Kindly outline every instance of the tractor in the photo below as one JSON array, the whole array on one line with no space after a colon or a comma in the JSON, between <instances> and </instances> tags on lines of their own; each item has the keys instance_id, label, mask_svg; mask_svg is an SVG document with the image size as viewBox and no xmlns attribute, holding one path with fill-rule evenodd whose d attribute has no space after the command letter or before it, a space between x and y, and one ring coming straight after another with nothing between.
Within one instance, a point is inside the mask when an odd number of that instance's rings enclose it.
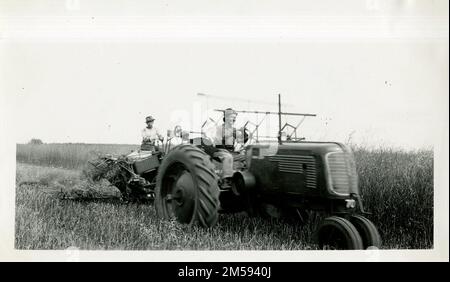
<instances>
[{"instance_id":1,"label":"tractor","mask_svg":"<svg viewBox=\"0 0 450 282\"><path fill-rule=\"evenodd\" d=\"M220 213L246 212L251 215L266 214L286 214L295 215L298 220L303 222L307 220L310 211L324 212L327 216L320 225L316 233L317 242L321 249L356 249L381 248L381 238L374 224L366 217L369 213L364 210L359 188L354 157L350 148L342 143L334 142L313 142L297 137L297 127L289 124L281 125L281 116L316 116L312 114L288 113L281 111L280 95L278 101L278 112L238 111L236 112L259 113L267 115L278 115L278 135L275 142L261 142L254 138L260 124L256 124L255 130L251 133L244 125L244 133L248 133L246 143L238 152L233 151L234 171L231 186L224 186L220 177L221 164L219 159L214 158L212 153L214 149L210 141L201 133L200 137L186 138L182 144L161 152L127 161L129 173L127 183L136 187L144 187L151 188L141 193L145 197L153 199L157 214L161 219L175 219L180 223L195 224L208 228L214 226ZM293 133L285 135L287 127L293 128Z\"/></svg>"}]
</instances>

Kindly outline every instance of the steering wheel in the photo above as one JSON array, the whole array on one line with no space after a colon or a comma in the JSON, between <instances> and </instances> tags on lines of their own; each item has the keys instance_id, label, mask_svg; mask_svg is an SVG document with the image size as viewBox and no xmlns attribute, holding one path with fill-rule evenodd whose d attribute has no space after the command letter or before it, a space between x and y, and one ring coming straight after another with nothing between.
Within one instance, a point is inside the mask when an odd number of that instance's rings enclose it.
<instances>
[{"instance_id":1,"label":"steering wheel","mask_svg":"<svg viewBox=\"0 0 450 282\"><path fill-rule=\"evenodd\" d=\"M181 139L182 135L182 127L180 125L176 125L174 128L173 133L174 136L173 137L180 137ZM180 135L178 136L177 135L177 131L179 131Z\"/></svg>"}]
</instances>

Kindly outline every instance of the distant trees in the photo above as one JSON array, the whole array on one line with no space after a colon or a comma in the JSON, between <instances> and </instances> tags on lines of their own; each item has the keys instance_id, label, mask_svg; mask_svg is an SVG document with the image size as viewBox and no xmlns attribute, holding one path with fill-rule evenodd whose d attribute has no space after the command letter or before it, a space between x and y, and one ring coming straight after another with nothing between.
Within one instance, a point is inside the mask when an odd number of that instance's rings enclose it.
<instances>
[{"instance_id":1,"label":"distant trees","mask_svg":"<svg viewBox=\"0 0 450 282\"><path fill-rule=\"evenodd\" d=\"M40 139L34 138L30 140L29 143L29 144L36 145L40 145L44 144L42 140Z\"/></svg>"}]
</instances>

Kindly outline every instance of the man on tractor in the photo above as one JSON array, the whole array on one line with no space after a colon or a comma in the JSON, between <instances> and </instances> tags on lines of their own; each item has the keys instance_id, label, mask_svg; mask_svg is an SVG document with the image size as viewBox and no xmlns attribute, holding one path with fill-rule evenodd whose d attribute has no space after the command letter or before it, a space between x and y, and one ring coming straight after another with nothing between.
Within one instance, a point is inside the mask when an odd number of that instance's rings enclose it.
<instances>
[{"instance_id":1,"label":"man on tractor","mask_svg":"<svg viewBox=\"0 0 450 282\"><path fill-rule=\"evenodd\" d=\"M232 182L233 170L233 157L232 152L234 152L235 146L236 141L240 141L244 140L244 136L242 132L234 127L234 124L238 113L231 108L228 108L224 111L223 124L219 125L214 129L213 134L210 139L216 149L213 153L213 158L216 158L220 160L222 164L222 172L220 176L223 182L222 187L231 187Z\"/></svg>"},{"instance_id":2,"label":"man on tractor","mask_svg":"<svg viewBox=\"0 0 450 282\"><path fill-rule=\"evenodd\" d=\"M162 142L164 139L164 137L154 125L154 120L155 120L152 116L148 116L147 115L146 120L147 127L145 127L142 131L142 138L143 138L141 146L141 150L146 151L157 151L158 149L156 146L156 141L159 140Z\"/></svg>"}]
</instances>

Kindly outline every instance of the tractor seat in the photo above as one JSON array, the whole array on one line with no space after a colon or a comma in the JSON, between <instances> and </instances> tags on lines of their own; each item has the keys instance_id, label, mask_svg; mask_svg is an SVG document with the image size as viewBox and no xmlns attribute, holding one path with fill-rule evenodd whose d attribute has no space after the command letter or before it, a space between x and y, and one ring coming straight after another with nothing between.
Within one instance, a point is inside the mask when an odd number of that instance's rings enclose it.
<instances>
[{"instance_id":1,"label":"tractor seat","mask_svg":"<svg viewBox=\"0 0 450 282\"><path fill-rule=\"evenodd\" d=\"M126 156L128 160L132 161L136 161L146 159L152 156L153 156L157 155L160 158L162 154L162 152L158 151L157 152L153 151L144 151L140 150L142 151L134 151L127 155Z\"/></svg>"}]
</instances>

